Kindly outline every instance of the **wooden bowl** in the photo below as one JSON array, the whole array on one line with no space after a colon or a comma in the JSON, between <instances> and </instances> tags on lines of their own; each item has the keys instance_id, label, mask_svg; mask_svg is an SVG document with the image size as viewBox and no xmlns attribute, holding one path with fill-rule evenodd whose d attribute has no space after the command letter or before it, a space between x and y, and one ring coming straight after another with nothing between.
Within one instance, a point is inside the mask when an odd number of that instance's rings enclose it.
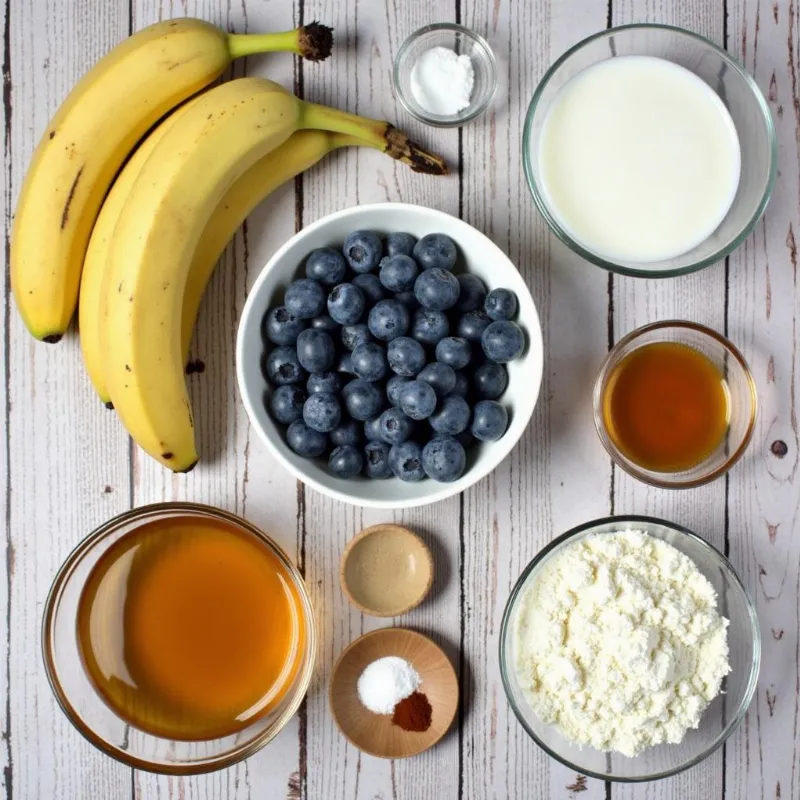
<instances>
[{"instance_id":1,"label":"wooden bowl","mask_svg":"<svg viewBox=\"0 0 800 800\"><path fill-rule=\"evenodd\" d=\"M387 628L368 633L351 643L341 654L334 668L330 685L330 705L336 723L348 741L363 752L382 758L402 758L418 754L436 744L446 733L453 721L458 706L459 694L458 680L452 665L442 649L426 636L411 630L399 628ZM386 656L398 656L410 662L420 676L422 682L419 691L426 695L432 708L431 726L425 732L408 732L393 724L391 716L374 714L362 705L357 693L357 681L364 669L372 662Z\"/></svg>"},{"instance_id":2,"label":"wooden bowl","mask_svg":"<svg viewBox=\"0 0 800 800\"><path fill-rule=\"evenodd\" d=\"M433 560L430 550L422 540L404 526L388 523L371 526L363 530L349 542L343 553L340 564L340 580L343 592L354 606L364 613L379 617L399 616L420 604L428 594L433 582Z\"/></svg>"}]
</instances>

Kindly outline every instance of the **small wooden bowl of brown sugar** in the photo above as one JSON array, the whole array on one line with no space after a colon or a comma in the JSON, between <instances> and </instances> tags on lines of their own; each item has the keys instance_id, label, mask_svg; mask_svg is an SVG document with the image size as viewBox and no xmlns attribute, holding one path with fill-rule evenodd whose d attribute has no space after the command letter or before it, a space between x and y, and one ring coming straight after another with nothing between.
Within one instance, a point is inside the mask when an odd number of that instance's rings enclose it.
<instances>
[{"instance_id":1,"label":"small wooden bowl of brown sugar","mask_svg":"<svg viewBox=\"0 0 800 800\"><path fill-rule=\"evenodd\" d=\"M369 755L394 759L415 755L433 746L445 735L455 716L459 699L458 681L452 664L442 649L426 636L408 629L388 628L366 634L353 642L342 652L334 668L330 685L330 705L335 720L343 735L356 747Z\"/></svg>"},{"instance_id":2,"label":"small wooden bowl of brown sugar","mask_svg":"<svg viewBox=\"0 0 800 800\"><path fill-rule=\"evenodd\" d=\"M381 617L398 616L419 605L427 595L433 582L433 561L429 548L420 538L406 528L395 524L385 523L366 528L349 542L342 556L340 568L340 580L343 591L353 605L365 614Z\"/></svg>"}]
</instances>

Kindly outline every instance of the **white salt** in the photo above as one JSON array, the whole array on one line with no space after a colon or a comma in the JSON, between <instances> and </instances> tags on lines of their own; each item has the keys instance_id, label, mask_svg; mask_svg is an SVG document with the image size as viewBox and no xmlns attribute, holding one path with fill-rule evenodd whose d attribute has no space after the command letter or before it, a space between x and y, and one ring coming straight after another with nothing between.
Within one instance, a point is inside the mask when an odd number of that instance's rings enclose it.
<instances>
[{"instance_id":1,"label":"white salt","mask_svg":"<svg viewBox=\"0 0 800 800\"><path fill-rule=\"evenodd\" d=\"M359 698L362 704L373 713L385 715L392 714L397 704L410 695L420 686L421 678L408 661L399 657L390 656L375 660L365 668L358 680L357 687Z\"/></svg>"},{"instance_id":2,"label":"white salt","mask_svg":"<svg viewBox=\"0 0 800 800\"><path fill-rule=\"evenodd\" d=\"M468 55L457 55L454 51L442 46L437 46L424 52L413 66L410 76L411 93L418 104L426 113L444 116L453 116L469 106L474 84L474 71L471 59Z\"/></svg>"}]
</instances>

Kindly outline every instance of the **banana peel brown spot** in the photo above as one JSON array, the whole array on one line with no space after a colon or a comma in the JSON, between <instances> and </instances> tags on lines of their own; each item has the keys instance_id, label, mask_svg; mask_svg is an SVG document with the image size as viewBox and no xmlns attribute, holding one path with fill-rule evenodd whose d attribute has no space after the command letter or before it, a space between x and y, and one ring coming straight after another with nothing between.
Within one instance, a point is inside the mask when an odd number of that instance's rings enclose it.
<instances>
[{"instance_id":1,"label":"banana peel brown spot","mask_svg":"<svg viewBox=\"0 0 800 800\"><path fill-rule=\"evenodd\" d=\"M51 130L49 133L49 139L51 140L55 137L56 133L55 130Z\"/></svg>"},{"instance_id":2,"label":"banana peel brown spot","mask_svg":"<svg viewBox=\"0 0 800 800\"><path fill-rule=\"evenodd\" d=\"M60 227L63 231L68 221L70 207L72 203L78 183L79 183L84 168L82 165L77 173L68 193L67 199L62 213Z\"/></svg>"}]
</instances>

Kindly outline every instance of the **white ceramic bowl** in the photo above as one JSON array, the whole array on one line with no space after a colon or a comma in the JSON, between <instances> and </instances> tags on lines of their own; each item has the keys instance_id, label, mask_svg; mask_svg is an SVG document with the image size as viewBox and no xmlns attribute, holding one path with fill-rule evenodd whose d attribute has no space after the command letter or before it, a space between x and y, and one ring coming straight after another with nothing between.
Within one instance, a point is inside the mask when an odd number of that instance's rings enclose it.
<instances>
[{"instance_id":1,"label":"white ceramic bowl","mask_svg":"<svg viewBox=\"0 0 800 800\"><path fill-rule=\"evenodd\" d=\"M432 503L458 494L488 474L508 455L528 424L538 397L543 367L543 346L538 314L528 289L516 267L492 241L468 224L445 213L419 206L396 203L386 203L354 207L331 214L308 226L289 240L266 264L249 294L239 323L236 352L236 364L239 389L251 423L261 439L284 467L309 486L331 497L353 504L376 508L406 508ZM455 272L468 271L479 276L489 288L505 287L515 292L519 301L518 321L526 334L526 348L521 358L508 365L509 385L501 400L509 411L510 421L506 434L497 442L475 444L467 450L467 467L461 479L451 483L439 483L429 479L407 484L398 479L372 480L362 477L346 481L329 474L325 461L304 459L294 453L285 442L281 426L275 425L264 405L269 388L260 368L265 345L261 332L262 319L269 308L282 302L285 289L296 277L304 276L304 262L310 251L323 246L341 246L347 234L356 229L371 229L383 234L405 231L417 237L436 232L450 236L458 246L460 257Z\"/></svg>"}]
</instances>

